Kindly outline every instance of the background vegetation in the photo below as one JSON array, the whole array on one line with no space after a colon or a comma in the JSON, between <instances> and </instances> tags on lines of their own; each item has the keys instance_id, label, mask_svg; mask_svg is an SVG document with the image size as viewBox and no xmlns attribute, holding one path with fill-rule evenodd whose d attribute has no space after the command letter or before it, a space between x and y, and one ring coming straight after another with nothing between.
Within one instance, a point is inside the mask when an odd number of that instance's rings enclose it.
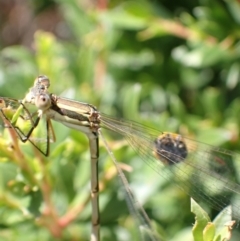
<instances>
[{"instance_id":1,"label":"background vegetation","mask_svg":"<svg viewBox=\"0 0 240 241\"><path fill-rule=\"evenodd\" d=\"M93 104L105 113L117 117L132 119L162 131L178 132L203 142L239 151L240 67L240 40L240 4L238 0L166 1L108 1L103 0L7 1L1 0L0 5L0 95L21 99L39 74L46 74L51 80L51 91L59 95ZM20 157L8 146L12 142L6 130L0 134L0 240L89 240L91 210L88 202L90 170L89 164L88 143L84 136L59 124L53 123L57 138L57 142L51 146L51 154L47 159L35 151L30 144L20 144ZM190 212L190 198L169 181L163 179L148 167L120 137L116 137L106 132L106 137L118 160L132 167L132 172L126 174L134 191L165 240L191 240L191 228L195 218ZM100 195L102 240L137 240L133 224L120 189L116 172L103 146L101 146L100 175L102 191ZM213 215L217 214L204 204L209 213Z\"/></svg>"}]
</instances>

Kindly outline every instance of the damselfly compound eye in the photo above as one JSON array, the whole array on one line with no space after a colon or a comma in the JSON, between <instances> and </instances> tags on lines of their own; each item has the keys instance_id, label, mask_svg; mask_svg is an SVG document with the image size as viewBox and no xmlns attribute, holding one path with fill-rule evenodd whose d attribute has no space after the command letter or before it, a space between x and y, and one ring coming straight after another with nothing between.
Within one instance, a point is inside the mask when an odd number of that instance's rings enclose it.
<instances>
[{"instance_id":1,"label":"damselfly compound eye","mask_svg":"<svg viewBox=\"0 0 240 241\"><path fill-rule=\"evenodd\" d=\"M47 90L48 89L50 85L50 81L48 77L44 75L40 75L42 76L39 76L35 79L34 84L35 87L38 87L38 89L45 90Z\"/></svg>"},{"instance_id":2,"label":"damselfly compound eye","mask_svg":"<svg viewBox=\"0 0 240 241\"><path fill-rule=\"evenodd\" d=\"M41 94L35 97L35 104L37 108L44 111L45 110L46 110L51 107L51 99L49 95L44 93Z\"/></svg>"},{"instance_id":3,"label":"damselfly compound eye","mask_svg":"<svg viewBox=\"0 0 240 241\"><path fill-rule=\"evenodd\" d=\"M181 135L169 133L165 133L156 138L154 142L156 150L155 151L155 156L161 161L168 165L172 165L183 161L187 158L188 152L187 147Z\"/></svg>"}]
</instances>

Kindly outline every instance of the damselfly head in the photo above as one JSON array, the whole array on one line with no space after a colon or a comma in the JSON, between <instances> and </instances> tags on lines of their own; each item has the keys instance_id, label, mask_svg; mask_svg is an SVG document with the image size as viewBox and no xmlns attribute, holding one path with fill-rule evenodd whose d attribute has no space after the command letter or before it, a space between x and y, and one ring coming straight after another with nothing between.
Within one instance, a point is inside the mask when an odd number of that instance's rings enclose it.
<instances>
[{"instance_id":1,"label":"damselfly head","mask_svg":"<svg viewBox=\"0 0 240 241\"><path fill-rule=\"evenodd\" d=\"M44 75L41 75L37 77L34 82L34 87L38 87L37 88L42 90L44 91L48 89L50 85L50 81L48 77Z\"/></svg>"},{"instance_id":2,"label":"damselfly head","mask_svg":"<svg viewBox=\"0 0 240 241\"><path fill-rule=\"evenodd\" d=\"M35 104L36 102L35 98L43 93L49 93L47 92L50 85L50 81L48 77L44 75L41 75L36 78L34 82L34 85L29 91L25 97L24 102Z\"/></svg>"}]
</instances>

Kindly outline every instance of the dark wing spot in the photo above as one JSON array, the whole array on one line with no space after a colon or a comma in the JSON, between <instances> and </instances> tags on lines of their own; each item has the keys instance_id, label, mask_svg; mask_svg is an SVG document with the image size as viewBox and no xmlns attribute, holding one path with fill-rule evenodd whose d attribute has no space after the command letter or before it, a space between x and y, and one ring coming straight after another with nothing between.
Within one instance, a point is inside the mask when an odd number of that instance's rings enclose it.
<instances>
[{"instance_id":1,"label":"dark wing spot","mask_svg":"<svg viewBox=\"0 0 240 241\"><path fill-rule=\"evenodd\" d=\"M188 152L187 147L181 135L173 134L169 133L165 133L156 138L154 142L156 150L155 151L155 155L159 160L168 165L172 165L183 161L187 158Z\"/></svg>"}]
</instances>

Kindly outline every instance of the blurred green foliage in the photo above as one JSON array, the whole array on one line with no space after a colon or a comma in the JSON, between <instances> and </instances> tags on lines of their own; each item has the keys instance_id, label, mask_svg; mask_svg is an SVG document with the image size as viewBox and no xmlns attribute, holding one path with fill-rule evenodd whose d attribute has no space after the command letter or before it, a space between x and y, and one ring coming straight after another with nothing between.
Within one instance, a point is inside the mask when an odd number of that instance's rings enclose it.
<instances>
[{"instance_id":1,"label":"blurred green foliage","mask_svg":"<svg viewBox=\"0 0 240 241\"><path fill-rule=\"evenodd\" d=\"M39 74L46 74L51 80L50 90L58 95L90 103L98 107L100 111L113 116L132 119L162 131L177 132L206 143L238 151L240 146L239 137L240 81L240 47L239 43L240 5L238 0L169 1L106 1L46 0L41 4L36 1L25 1L34 16L26 25L29 31L39 19L50 25L53 20L45 13L51 9L52 17L59 15L63 16L56 23L53 31L44 31L39 28L32 32L33 41L29 44L20 41L13 45L0 39L0 96L4 96L21 99ZM57 140L51 147L52 152L49 158L42 157L29 143L20 145L21 155L15 155L10 146L11 140L6 129L0 135L0 240L32 240L89 240L91 211L89 201L90 166L87 139L81 134L54 123ZM165 240L189 240L191 236L191 228L194 218L190 211L189 197L182 192L173 184L155 173L139 159L121 138L106 132L106 136L117 160L133 167L133 172L126 174L137 196ZM100 171L101 189L100 201L101 211L101 230L102 240L137 240L136 231L128 211L117 180L117 175L103 146L101 146ZM209 213L217 214L206 206ZM231 240L239 240L238 235Z\"/></svg>"}]
</instances>

